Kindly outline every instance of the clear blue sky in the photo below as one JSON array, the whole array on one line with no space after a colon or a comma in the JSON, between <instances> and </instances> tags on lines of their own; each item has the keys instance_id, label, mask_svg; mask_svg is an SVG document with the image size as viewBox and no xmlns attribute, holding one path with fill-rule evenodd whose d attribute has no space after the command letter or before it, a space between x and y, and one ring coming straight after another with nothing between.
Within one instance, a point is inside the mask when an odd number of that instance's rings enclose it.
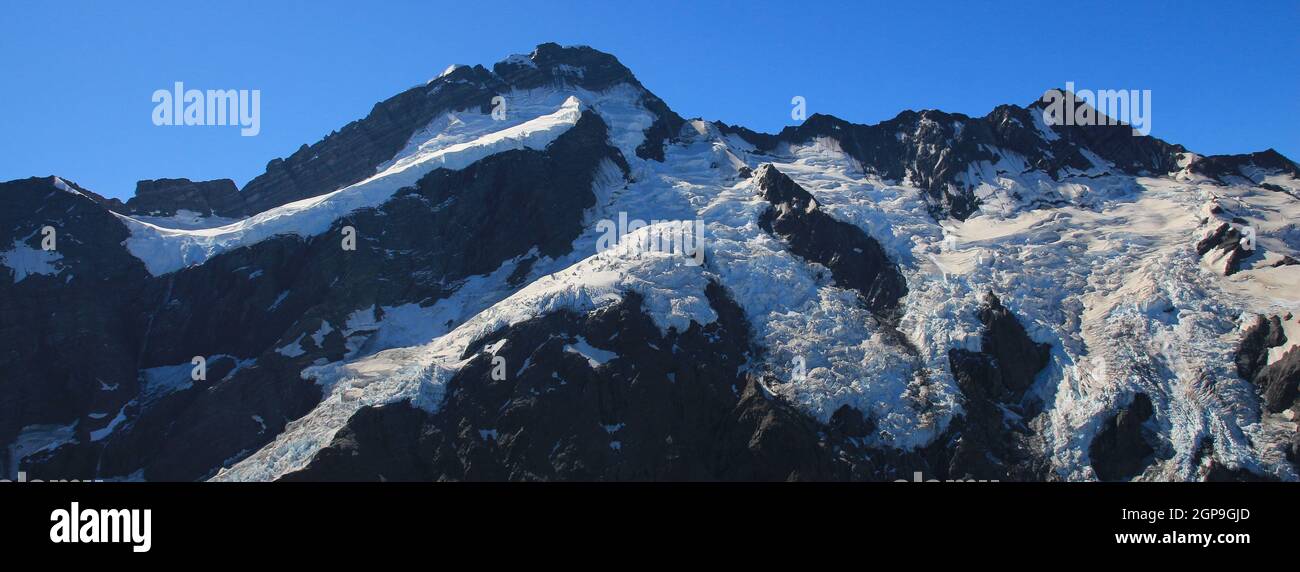
<instances>
[{"instance_id":1,"label":"clear blue sky","mask_svg":"<svg viewBox=\"0 0 1300 572\"><path fill-rule=\"evenodd\" d=\"M138 178L232 178L241 186L263 170L268 160L285 155L366 114L375 103L434 76L451 63L489 64L547 41L588 45L614 54L677 112L775 132L788 123L791 96L805 95L809 110L871 124L908 109L934 108L981 116L1000 103L1027 104L1048 88L1073 80L1078 88L1153 89L1153 135L1203 153L1240 153L1272 147L1300 161L1300 2L1012 2L985 5L981 2L670 2L425 2L21 2L2 0L5 15L0 49L0 180L57 173L107 196L129 197ZM153 90L169 88L177 80L199 89L258 89L262 92L260 136L242 138L233 127L158 128L151 123Z\"/></svg>"}]
</instances>

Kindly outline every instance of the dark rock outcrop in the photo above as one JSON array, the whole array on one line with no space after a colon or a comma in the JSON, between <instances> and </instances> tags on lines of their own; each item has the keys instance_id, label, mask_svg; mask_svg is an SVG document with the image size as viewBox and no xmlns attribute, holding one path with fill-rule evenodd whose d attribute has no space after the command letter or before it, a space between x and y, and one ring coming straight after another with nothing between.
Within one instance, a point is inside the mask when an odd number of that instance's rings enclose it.
<instances>
[{"instance_id":1,"label":"dark rock outcrop","mask_svg":"<svg viewBox=\"0 0 1300 572\"><path fill-rule=\"evenodd\" d=\"M1050 354L1050 345L1034 342L1016 318L993 293L988 293L976 313L985 328L981 336L982 350L977 352L956 348L949 351L950 367L964 398L964 415L952 422L945 438L941 439L951 450L947 471L951 475L994 480L1040 480L1046 477L1047 465L1032 443L1034 435L1029 422L1036 412L1025 403L1025 395L1039 372L1047 366Z\"/></svg>"},{"instance_id":2,"label":"dark rock outcrop","mask_svg":"<svg viewBox=\"0 0 1300 572\"><path fill-rule=\"evenodd\" d=\"M1238 374L1244 379L1254 382L1255 376L1267 365L1269 349L1285 344L1287 341L1280 317L1276 316L1267 317L1257 316L1253 324L1245 329L1235 357L1235 361Z\"/></svg>"},{"instance_id":3,"label":"dark rock outcrop","mask_svg":"<svg viewBox=\"0 0 1300 572\"><path fill-rule=\"evenodd\" d=\"M1292 463L1300 467L1300 429L1299 427L1293 435L1290 445L1286 451L1286 458Z\"/></svg>"},{"instance_id":4,"label":"dark rock outcrop","mask_svg":"<svg viewBox=\"0 0 1300 572\"><path fill-rule=\"evenodd\" d=\"M80 187L51 177L0 182L0 251L21 247L40 251L46 225L54 230L55 251L50 252L52 273L19 275L8 267L0 266L0 366L0 442L0 454L7 454L7 447L23 427L34 425L73 425L77 436L88 440L91 432L102 428L135 395L139 332L130 326L138 315L132 302L143 295L148 276L143 264L120 245L129 234L98 196L82 193Z\"/></svg>"},{"instance_id":5,"label":"dark rock outcrop","mask_svg":"<svg viewBox=\"0 0 1300 572\"><path fill-rule=\"evenodd\" d=\"M462 276L486 273L496 268L502 261L526 253L535 245L543 256L555 257L567 253L582 230L582 214L596 203L592 187L595 173L603 161L611 161L627 174L628 166L620 152L607 143L607 126L597 113L584 112L575 126L542 151L518 150L496 154L458 171L439 169L422 178L414 189L397 197L402 202L418 200L431 205L442 205L433 215L429 242L419 251L428 255L432 264L448 267L451 274Z\"/></svg>"},{"instance_id":6,"label":"dark rock outcrop","mask_svg":"<svg viewBox=\"0 0 1300 572\"><path fill-rule=\"evenodd\" d=\"M1270 266L1275 268L1285 266L1300 265L1300 261L1290 256L1284 255L1279 260L1270 265Z\"/></svg>"},{"instance_id":7,"label":"dark rock outcrop","mask_svg":"<svg viewBox=\"0 0 1300 572\"><path fill-rule=\"evenodd\" d=\"M1155 450L1149 442L1148 430L1145 425L1155 412L1147 394L1137 392L1128 405L1120 408L1113 416L1106 420L1090 445L1089 450L1092 466L1099 480L1106 481L1122 481L1129 480L1141 473L1154 459Z\"/></svg>"},{"instance_id":8,"label":"dark rock outcrop","mask_svg":"<svg viewBox=\"0 0 1300 572\"><path fill-rule=\"evenodd\" d=\"M1263 391L1263 402L1265 410L1271 413L1277 413L1296 405L1300 383L1300 346L1289 349L1280 359L1262 369L1253 380Z\"/></svg>"},{"instance_id":9,"label":"dark rock outcrop","mask_svg":"<svg viewBox=\"0 0 1300 572\"><path fill-rule=\"evenodd\" d=\"M1048 127L1053 136L1045 135L1038 127L1044 104L1040 99L1027 107L1001 105L985 116L976 118L933 110L905 111L892 119L873 125L854 124L828 115L814 114L800 125L786 128L774 136L720 123L716 124L723 132L737 134L764 152L772 151L781 143L803 144L821 136L836 140L845 153L859 162L864 169L887 180L907 180L927 192L931 213L937 219L946 218L967 219L979 206L973 190L979 181L965 179L968 170L983 160L995 164L1000 157L993 150L1009 151L1024 159L1029 168L1057 178L1097 167L1086 154L1091 152L1115 167L1117 175L1163 174L1178 170L1178 155L1186 149L1148 136L1134 136L1132 128L1123 124L1076 125Z\"/></svg>"},{"instance_id":10,"label":"dark rock outcrop","mask_svg":"<svg viewBox=\"0 0 1300 572\"><path fill-rule=\"evenodd\" d=\"M530 56L509 58L495 64L492 71L503 81L517 89L533 89L557 84L575 86L592 91L601 91L622 83L639 84L631 71L619 62L615 56L584 46L564 46L554 43L544 43L537 46Z\"/></svg>"},{"instance_id":11,"label":"dark rock outcrop","mask_svg":"<svg viewBox=\"0 0 1300 572\"><path fill-rule=\"evenodd\" d=\"M1254 174L1247 171L1263 171L1272 174L1285 174L1300 179L1300 166L1271 148L1264 151L1246 154L1204 156L1189 165L1189 170L1222 182L1231 182L1234 177L1254 182Z\"/></svg>"},{"instance_id":12,"label":"dark rock outcrop","mask_svg":"<svg viewBox=\"0 0 1300 572\"><path fill-rule=\"evenodd\" d=\"M1245 330L1235 358L1238 373L1244 379L1253 383L1261 392L1263 410L1270 413L1278 413L1296 404L1300 387L1300 349L1293 347L1272 364L1268 363L1270 349L1288 344L1281 316L1257 316L1255 322Z\"/></svg>"},{"instance_id":13,"label":"dark rock outcrop","mask_svg":"<svg viewBox=\"0 0 1300 572\"><path fill-rule=\"evenodd\" d=\"M1243 246L1244 235L1238 227L1224 221L1198 242L1196 248L1198 255L1203 257L1213 250L1220 250L1226 258L1224 265L1224 275L1231 275L1241 270L1242 262L1256 252L1254 247L1248 249Z\"/></svg>"},{"instance_id":14,"label":"dark rock outcrop","mask_svg":"<svg viewBox=\"0 0 1300 572\"><path fill-rule=\"evenodd\" d=\"M765 164L754 173L755 184L764 199L772 205L760 218L759 225L766 231L785 240L794 254L829 268L837 285L858 292L868 308L879 315L893 318L900 299L908 293L906 283L901 273L876 240L854 225L837 220L820 210L814 197L770 164Z\"/></svg>"},{"instance_id":15,"label":"dark rock outcrop","mask_svg":"<svg viewBox=\"0 0 1300 572\"><path fill-rule=\"evenodd\" d=\"M132 214L160 216L171 216L182 210L191 211L203 216L214 216L235 218L248 214L238 189L232 180L226 179L197 182L182 178L171 179L142 180L137 182L135 195L125 203L127 211Z\"/></svg>"},{"instance_id":16,"label":"dark rock outcrop","mask_svg":"<svg viewBox=\"0 0 1300 572\"><path fill-rule=\"evenodd\" d=\"M982 353L989 355L997 364L1000 371L1001 384L991 386L990 396L1020 398L1032 384L1037 374L1048 365L1051 345L1032 341L1019 321L1000 301L994 294L988 293L977 314L986 329L982 337ZM999 385L1002 391L997 391Z\"/></svg>"}]
</instances>

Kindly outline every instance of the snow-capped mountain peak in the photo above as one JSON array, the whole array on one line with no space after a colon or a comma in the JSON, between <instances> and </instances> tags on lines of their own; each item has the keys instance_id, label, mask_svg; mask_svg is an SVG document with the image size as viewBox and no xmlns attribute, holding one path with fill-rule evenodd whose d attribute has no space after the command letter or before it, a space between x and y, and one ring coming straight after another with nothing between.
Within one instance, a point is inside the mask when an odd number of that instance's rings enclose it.
<instances>
[{"instance_id":1,"label":"snow-capped mountain peak","mask_svg":"<svg viewBox=\"0 0 1300 572\"><path fill-rule=\"evenodd\" d=\"M588 47L541 46L488 67L459 65L376 106L369 115L280 160L239 191L220 181L144 180L132 202L110 201L56 177L0 183L3 304L0 326L51 333L8 354L0 394L29 396L0 419L5 467L62 468L122 479L891 479L920 470L937 477L1027 480L1268 478L1295 481L1297 351L1291 350L1300 308L1300 168L1273 150L1245 155L1201 156L1123 125L1048 125L1042 103L999 106L980 118L925 109L866 126L819 113L774 135L677 115L613 56ZM40 243L46 226L59 237L53 254Z\"/></svg>"}]
</instances>

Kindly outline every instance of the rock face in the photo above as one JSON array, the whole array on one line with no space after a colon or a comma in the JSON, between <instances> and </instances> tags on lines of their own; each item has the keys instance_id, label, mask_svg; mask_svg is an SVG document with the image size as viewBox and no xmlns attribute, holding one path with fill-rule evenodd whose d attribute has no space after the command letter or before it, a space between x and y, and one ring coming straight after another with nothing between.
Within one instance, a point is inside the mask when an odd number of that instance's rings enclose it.
<instances>
[{"instance_id":1,"label":"rock face","mask_svg":"<svg viewBox=\"0 0 1300 572\"><path fill-rule=\"evenodd\" d=\"M947 473L954 476L990 480L1041 480L1046 478L1046 463L1035 451L1031 421L1038 411L1034 403L1026 403L1026 394L1037 374L1048 365L1050 346L1032 341L1016 318L993 293L988 293L976 314L984 327L981 338L982 350L977 352L956 348L949 351L950 366L964 397L965 415L954 422L943 440L952 451Z\"/></svg>"},{"instance_id":2,"label":"rock face","mask_svg":"<svg viewBox=\"0 0 1300 572\"><path fill-rule=\"evenodd\" d=\"M249 214L243 203L243 199L233 181L226 179L193 182L188 179L171 179L143 180L137 182L135 196L125 203L128 212L134 214L161 216L172 216L181 210L187 210L203 216L213 216L233 218Z\"/></svg>"},{"instance_id":3,"label":"rock face","mask_svg":"<svg viewBox=\"0 0 1300 572\"><path fill-rule=\"evenodd\" d=\"M875 422L845 405L824 425L769 393L763 381L739 370L754 350L744 315L721 286L711 285L706 292L719 321L704 327L694 323L686 332L661 334L641 308L640 298L633 293L618 305L584 316L562 311L509 327L474 342L463 357L472 359L451 381L444 401L433 415L404 403L361 409L307 467L283 477L292 481L335 480L894 480L920 473L928 480L1041 480L1048 477L1048 465L1033 444L1033 432L1016 413L1012 419L1002 410L1023 411L1011 396L996 398L987 392L1005 360L1011 376L1033 374L1046 365L1047 346L1030 342L1018 322L992 295L979 311L985 317L991 353L959 353L954 364L968 401L967 412L928 448L907 452L868 445Z\"/></svg>"},{"instance_id":4,"label":"rock face","mask_svg":"<svg viewBox=\"0 0 1300 572\"><path fill-rule=\"evenodd\" d=\"M1146 394L1136 393L1128 406L1122 408L1112 417L1106 421L1090 445L1089 452L1094 470L1101 481L1117 481L1128 480L1139 474L1152 462L1155 450L1149 442L1148 431L1144 426L1154 413L1150 399Z\"/></svg>"},{"instance_id":5,"label":"rock face","mask_svg":"<svg viewBox=\"0 0 1300 572\"><path fill-rule=\"evenodd\" d=\"M967 175L982 162L996 165L1001 157L991 150L1004 150L1024 159L1027 169L1044 172L1054 178L1073 172L1082 173L1098 167L1088 156L1089 152L1104 160L1120 174L1161 174L1177 170L1178 155L1186 149L1148 136L1134 136L1129 125L1045 126L1041 117L1043 101L1036 101L1027 107L1004 105L979 118L930 110L918 112L908 111L876 125L853 124L828 115L814 114L799 126L787 127L775 136L718 123L724 132L737 134L763 151L771 151L781 144L806 144L817 138L830 138L869 172L888 180L907 181L928 192L931 214L937 219L949 217L965 221L979 206L973 190L980 183Z\"/></svg>"},{"instance_id":6,"label":"rock face","mask_svg":"<svg viewBox=\"0 0 1300 572\"><path fill-rule=\"evenodd\" d=\"M1294 346L1270 365L1269 356L1271 348L1284 346L1288 341L1286 331L1282 324L1283 320L1295 320L1295 315L1281 316L1257 316L1242 336L1242 342L1236 351L1236 371L1244 380L1252 383L1260 393L1260 408L1266 413L1281 413L1291 409L1286 415L1295 415L1300 412L1300 346ZM1297 428L1294 436L1284 452L1286 459L1300 469L1300 428ZM1218 472L1216 476L1223 477L1226 473Z\"/></svg>"},{"instance_id":7,"label":"rock face","mask_svg":"<svg viewBox=\"0 0 1300 572\"><path fill-rule=\"evenodd\" d=\"M458 68L450 74L428 85L415 87L377 104L365 118L352 122L313 145L305 145L287 158L273 160L267 164L266 172L249 181L243 190L246 213L256 213L297 200L326 193L360 181L374 174L377 166L393 157L409 140L413 134L440 113L471 109L488 112L492 98L505 86L482 66Z\"/></svg>"},{"instance_id":8,"label":"rock face","mask_svg":"<svg viewBox=\"0 0 1300 572\"><path fill-rule=\"evenodd\" d=\"M296 200L326 193L360 181L374 174L378 166L392 158L409 140L414 133L441 113L471 109L486 113L491 111L493 97L515 90L525 90L554 85L573 86L598 92L623 82L641 91L641 103L658 116L647 132L648 138L637 151L637 155L662 157L664 141L676 136L684 122L659 99L645 89L615 57L586 47L562 47L556 44L541 44L530 57L517 56L495 64L491 71L481 66L461 66L423 86L413 88L377 104L367 117L349 124L312 145L305 145L289 157L268 162L266 172L250 181L243 189L245 213L252 214Z\"/></svg>"},{"instance_id":9,"label":"rock face","mask_svg":"<svg viewBox=\"0 0 1300 572\"><path fill-rule=\"evenodd\" d=\"M791 252L803 258L829 267L837 285L858 292L868 308L879 315L892 316L897 308L898 302L907 292L905 280L895 264L888 259L879 243L856 226L839 221L819 210L815 198L770 164L765 164L754 174L756 186L764 199L772 205L760 219L759 224L764 230L787 241Z\"/></svg>"},{"instance_id":10,"label":"rock face","mask_svg":"<svg viewBox=\"0 0 1300 572\"><path fill-rule=\"evenodd\" d=\"M499 266L502 261L526 253L535 245L543 256L556 257L569 251L582 228L583 213L595 205L596 198L592 191L595 176L603 161L613 163L626 176L629 167L620 152L607 143L607 126L597 113L583 113L577 124L542 152L527 150L509 151L488 157L462 170L436 170L422 179L414 190L397 198L402 201L419 200L432 205L446 205L436 210L427 248L430 264L447 267L447 274L458 277L487 273Z\"/></svg>"},{"instance_id":11,"label":"rock face","mask_svg":"<svg viewBox=\"0 0 1300 572\"><path fill-rule=\"evenodd\" d=\"M1203 257L1215 250L1219 251L1218 256L1226 258L1222 261L1224 275L1231 275L1241 270L1243 260L1254 254L1254 248L1247 249L1243 245L1244 235L1240 229L1228 223L1221 223L1211 232L1199 241L1196 248L1198 254Z\"/></svg>"},{"instance_id":12,"label":"rock face","mask_svg":"<svg viewBox=\"0 0 1300 572\"><path fill-rule=\"evenodd\" d=\"M990 395L1015 398L1020 398L1032 384L1036 375L1047 365L1050 353L1050 345L1033 342L1017 319L1000 301L994 294L989 293L977 314L986 329L982 339L983 354L987 355L995 361L1000 371L1001 384L989 386Z\"/></svg>"},{"instance_id":13,"label":"rock face","mask_svg":"<svg viewBox=\"0 0 1300 572\"><path fill-rule=\"evenodd\" d=\"M1292 463L1300 467L1300 429L1297 429L1292 438L1292 442L1286 452L1287 459Z\"/></svg>"},{"instance_id":14,"label":"rock face","mask_svg":"<svg viewBox=\"0 0 1300 572\"><path fill-rule=\"evenodd\" d=\"M1287 340L1279 315L1266 318L1262 316L1257 316L1253 324L1244 331L1235 359L1238 374L1244 379L1252 382L1267 364L1269 349L1285 344Z\"/></svg>"},{"instance_id":15,"label":"rock face","mask_svg":"<svg viewBox=\"0 0 1300 572\"><path fill-rule=\"evenodd\" d=\"M1293 406L1297 401L1297 388L1300 383L1300 347L1293 347L1288 351L1277 361L1262 369L1253 381L1263 389L1264 407L1269 413L1277 413Z\"/></svg>"},{"instance_id":16,"label":"rock face","mask_svg":"<svg viewBox=\"0 0 1300 572\"><path fill-rule=\"evenodd\" d=\"M125 226L102 205L78 193L62 192L46 179L0 188L2 200L22 203L4 213L43 212L32 205L65 205L59 218L42 221L22 217L14 228L22 237L30 225L50 224L60 235L57 251L69 269L52 276L32 276L13 284L0 279L4 308L2 327L13 332L13 351L0 356L0 367L22 374L5 377L0 392L13 410L2 415L0 441L10 442L24 426L68 426L68 439L8 465L35 474L88 478L140 475L164 480L197 479L244 448L266 441L288 420L301 415L319 399L319 390L300 378L296 370L284 372L269 359L254 367L238 368L238 362L267 353L305 305L297 299L287 301L280 312L267 312L283 286L291 285L308 260L301 240L277 238L165 277L154 277L121 245L128 235ZM145 369L182 364L170 381L176 392L151 382ZM206 380L191 380L191 358L207 358ZM303 302L320 295L305 287L297 293ZM259 280L249 279L252 263L260 267ZM253 420L255 415L265 420L265 428Z\"/></svg>"},{"instance_id":17,"label":"rock face","mask_svg":"<svg viewBox=\"0 0 1300 572\"><path fill-rule=\"evenodd\" d=\"M0 200L12 201L4 226L16 240L33 234L43 221L28 218L38 204L61 206L62 218L48 221L63 234L58 252L81 273L94 271L94 279L62 275L29 277L15 284L0 280L5 312L0 327L21 343L0 357L0 367L23 373L0 380L0 442L10 442L24 426L73 425L77 436L64 445L25 458L19 467L32 473L113 477L137 475L150 480L199 480L258 449L320 401L320 389L299 373L317 359L338 360L366 340L367 331L347 339L340 331L358 308L379 308L418 301L428 305L453 293L464 277L489 272L535 248L547 257L566 254L582 229L583 213L596 202L592 188L605 163L626 170L620 151L608 145L606 126L597 114L584 113L575 125L543 150L518 150L494 154L460 171L435 170L376 209L364 209L335 222L329 232L306 239L286 235L220 254L204 264L154 278L121 245L128 231L104 206L82 195L57 190L48 179L13 182L0 189ZM142 370L179 365L175 387L154 390ZM359 232L356 252L342 251L338 237L346 224ZM188 380L194 355L207 358L207 379ZM51 332L80 333L67 340Z\"/></svg>"},{"instance_id":18,"label":"rock face","mask_svg":"<svg viewBox=\"0 0 1300 572\"><path fill-rule=\"evenodd\" d=\"M450 381L445 402L434 415L404 404L362 409L308 467L286 476L285 480L814 480L833 477L832 457L818 439L816 423L766 395L757 381L742 376L739 369L751 351L748 327L741 311L719 285L711 285L706 294L719 319L706 327L693 323L687 331L661 333L641 307L640 297L632 293L619 304L585 316L561 312L512 326L473 343L464 357L473 359Z\"/></svg>"},{"instance_id":19,"label":"rock face","mask_svg":"<svg viewBox=\"0 0 1300 572\"><path fill-rule=\"evenodd\" d=\"M1262 393L1264 411L1276 414L1295 405L1300 394L1300 349L1293 347L1272 364L1268 363L1270 349L1287 344L1288 340L1285 334L1281 316L1268 317L1258 316L1253 324L1246 329L1236 355L1237 370L1240 376L1256 385Z\"/></svg>"},{"instance_id":20,"label":"rock face","mask_svg":"<svg viewBox=\"0 0 1300 572\"><path fill-rule=\"evenodd\" d=\"M622 83L640 85L630 70L624 66L612 55L584 46L565 47L555 43L544 43L537 46L533 53L528 56L515 56L494 64L492 71L505 82L519 89L533 89L558 82L577 86L592 91L600 91Z\"/></svg>"},{"instance_id":21,"label":"rock face","mask_svg":"<svg viewBox=\"0 0 1300 572\"><path fill-rule=\"evenodd\" d=\"M134 393L138 354L134 342L139 336L139 315L135 303L145 293L148 276L142 263L120 246L129 233L99 200L53 177L0 182L0 250L19 247L41 252L44 226L55 229L56 250L47 254L49 273L31 273L21 277L8 267L0 267L0 357L0 439L0 455L9 456L8 446L25 426L65 426L80 418L74 433L88 440L91 432L108 424ZM88 416L98 411L113 414L99 420ZM11 467L7 457L2 467Z\"/></svg>"},{"instance_id":22,"label":"rock face","mask_svg":"<svg viewBox=\"0 0 1300 572\"><path fill-rule=\"evenodd\" d=\"M1247 154L1208 156L1195 161L1188 167L1191 171L1225 183L1234 178L1251 180L1255 175L1251 172L1263 171L1272 174L1287 174L1300 179L1300 167L1273 149Z\"/></svg>"}]
</instances>

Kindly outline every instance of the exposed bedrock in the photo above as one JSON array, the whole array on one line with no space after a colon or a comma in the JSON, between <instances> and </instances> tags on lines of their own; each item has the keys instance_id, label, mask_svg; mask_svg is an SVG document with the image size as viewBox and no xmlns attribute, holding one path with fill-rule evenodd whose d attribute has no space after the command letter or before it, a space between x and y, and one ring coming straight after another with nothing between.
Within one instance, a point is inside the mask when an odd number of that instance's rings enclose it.
<instances>
[{"instance_id":1,"label":"exposed bedrock","mask_svg":"<svg viewBox=\"0 0 1300 572\"><path fill-rule=\"evenodd\" d=\"M715 323L662 334L642 309L640 297L633 293L616 305L583 316L563 311L511 326L473 343L466 355L475 357L449 381L445 400L436 413L427 413L404 403L363 409L305 469L286 476L286 480L810 480L833 478L836 469L813 421L770 395L757 382L738 371L751 351L748 326L740 309L716 283L707 289L709 301L720 317ZM498 363L504 363L504 380L492 376Z\"/></svg>"},{"instance_id":2,"label":"exposed bedrock","mask_svg":"<svg viewBox=\"0 0 1300 572\"><path fill-rule=\"evenodd\" d=\"M945 439L952 451L947 470L949 475L998 480L1041 480L1047 478L1047 466L1041 454L1032 422L1039 409L1036 403L1026 403L1026 392L1032 385L1036 376L1048 363L1051 345L1033 342L1017 319L993 293L987 293L976 313L984 327L980 353L958 348L949 351L950 367L964 398L964 414L952 422Z\"/></svg>"},{"instance_id":3,"label":"exposed bedrock","mask_svg":"<svg viewBox=\"0 0 1300 572\"><path fill-rule=\"evenodd\" d=\"M1122 481L1129 480L1138 475L1154 461L1155 450L1150 442L1155 438L1146 424L1153 416L1154 410L1150 399L1145 393L1136 393L1129 404L1122 407L1104 422L1088 448L1093 469L1100 481Z\"/></svg>"},{"instance_id":4,"label":"exposed bedrock","mask_svg":"<svg viewBox=\"0 0 1300 572\"><path fill-rule=\"evenodd\" d=\"M1254 323L1244 331L1235 359L1239 375L1244 379L1253 383L1261 393L1262 407L1267 413L1278 413L1296 405L1300 392L1300 346L1293 346L1270 365L1269 358L1274 348L1284 346L1288 341L1280 316L1257 316ZM1286 319L1295 319L1292 315Z\"/></svg>"},{"instance_id":5,"label":"exposed bedrock","mask_svg":"<svg viewBox=\"0 0 1300 572\"><path fill-rule=\"evenodd\" d=\"M723 132L737 134L764 152L774 151L782 144L806 144L820 137L836 140L840 148L868 171L888 180L905 181L925 191L931 214L937 219L950 218L965 220L979 209L979 201L974 192L979 183L966 177L980 162L997 163L1004 152L1023 158L1029 168L1056 178L1097 168L1090 154L1114 166L1117 175L1163 174L1177 170L1178 155L1186 149L1148 136L1134 136L1132 128L1124 124L1060 125L1040 129L1043 102L1037 100L1028 106L1000 105L983 118L934 110L906 111L893 118L874 125L856 124L823 114L813 114L798 126L785 127L779 134L766 134L718 123Z\"/></svg>"},{"instance_id":6,"label":"exposed bedrock","mask_svg":"<svg viewBox=\"0 0 1300 572\"><path fill-rule=\"evenodd\" d=\"M1246 248L1244 241L1245 236L1239 228L1224 221L1197 243L1197 254L1203 257L1215 250L1220 251L1219 256L1226 257L1223 263L1223 275L1230 275L1234 274L1242 269L1242 263L1249 257L1256 253L1256 247Z\"/></svg>"},{"instance_id":7,"label":"exposed bedrock","mask_svg":"<svg viewBox=\"0 0 1300 572\"><path fill-rule=\"evenodd\" d=\"M492 155L456 172L438 168L379 207L359 210L334 222L328 232L312 237L280 236L215 256L203 264L154 278L121 245L128 231L96 201L55 189L49 180L35 180L0 191L0 200L19 201L7 226L19 240L41 227L33 204L60 205L61 261L70 267L56 276L34 275L15 284L1 279L2 304L13 304L0 317L0 327L11 331L15 351L0 356L0 364L15 374L0 381L0 449L14 439L23 427L38 425L76 426L71 440L17 463L32 474L79 478L139 476L152 480L191 480L205 477L257 450L320 401L320 388L299 373L318 359L339 360L363 345L371 331L341 332L359 312L362 323L383 318L384 306L433 303L451 294L465 277L487 273L535 248L543 255L565 255L582 229L582 213L595 203L592 185L606 161L625 169L622 155L608 144L606 126L598 114L584 113L577 123L543 150L515 150ZM147 388L145 371L178 366L165 385ZM359 233L356 252L343 251L339 237L345 224ZM195 355L207 358L206 380L190 380L190 362ZM30 334L56 325L59 332L81 332L74 338ZM94 281L85 274L99 267Z\"/></svg>"},{"instance_id":8,"label":"exposed bedrock","mask_svg":"<svg viewBox=\"0 0 1300 572\"><path fill-rule=\"evenodd\" d=\"M1018 354L996 349L994 354L971 354L972 368L960 366L969 404L966 415L930 446L911 452L871 446L875 421L846 405L824 425L768 391L762 381L739 370L751 355L749 328L741 310L720 286L713 283L706 293L720 320L663 335L641 308L640 296L629 293L622 302L584 316L563 311L510 326L473 343L465 354L473 359L448 382L445 400L433 414L404 403L362 408L306 467L283 478L289 480L912 480L917 472L927 480L1040 480L1048 477L1047 464L1032 446L1032 431L1004 411L1020 407L989 397L985 388L1001 375L997 361ZM988 320L990 347L1001 347L1018 331L991 305ZM1032 348L1031 359L1039 360L1043 346L1007 345Z\"/></svg>"},{"instance_id":9,"label":"exposed bedrock","mask_svg":"<svg viewBox=\"0 0 1300 572\"><path fill-rule=\"evenodd\" d=\"M756 185L764 199L772 205L760 218L759 225L766 231L785 240L791 252L800 257L827 267L838 286L857 292L871 311L879 316L896 319L899 301L907 292L906 282L898 268L887 256L878 242L857 226L837 220L821 210L815 198L783 173L770 164L764 164L754 175Z\"/></svg>"},{"instance_id":10,"label":"exposed bedrock","mask_svg":"<svg viewBox=\"0 0 1300 572\"><path fill-rule=\"evenodd\" d=\"M142 180L137 182L135 195L124 204L128 212L134 214L160 216L172 216L183 210L194 212L201 216L212 216L238 218L247 212L236 184L228 178L209 181L196 181L182 178L171 179Z\"/></svg>"}]
</instances>

